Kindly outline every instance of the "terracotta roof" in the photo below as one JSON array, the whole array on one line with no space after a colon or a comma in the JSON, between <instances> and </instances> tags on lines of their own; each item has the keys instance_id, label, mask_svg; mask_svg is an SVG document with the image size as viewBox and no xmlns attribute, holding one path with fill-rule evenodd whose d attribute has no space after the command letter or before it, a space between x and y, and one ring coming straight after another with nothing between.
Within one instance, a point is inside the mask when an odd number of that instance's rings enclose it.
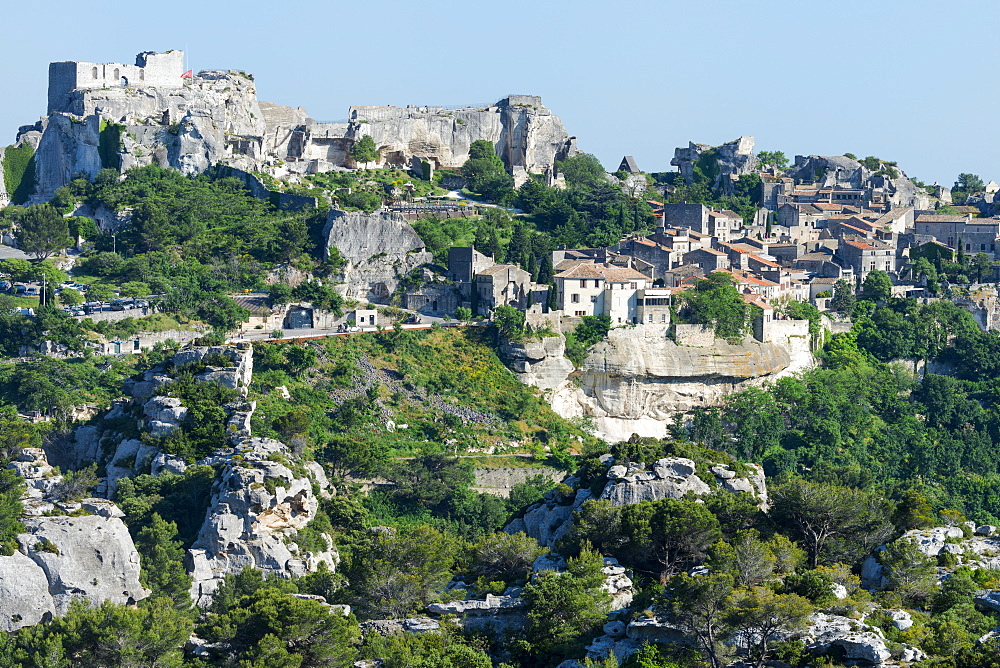
<instances>
[{"instance_id":1,"label":"terracotta roof","mask_svg":"<svg viewBox=\"0 0 1000 668\"><path fill-rule=\"evenodd\" d=\"M869 244L857 241L845 241L846 244L864 251L886 250L888 249L881 249Z\"/></svg>"},{"instance_id":2,"label":"terracotta roof","mask_svg":"<svg viewBox=\"0 0 1000 668\"><path fill-rule=\"evenodd\" d=\"M814 203L813 206L824 211L840 211L844 208L842 204L826 203L819 202L821 203Z\"/></svg>"},{"instance_id":3,"label":"terracotta roof","mask_svg":"<svg viewBox=\"0 0 1000 668\"><path fill-rule=\"evenodd\" d=\"M765 259L756 254L750 254L750 257L754 260L766 266L778 268L780 266L778 264Z\"/></svg>"},{"instance_id":4,"label":"terracotta roof","mask_svg":"<svg viewBox=\"0 0 1000 668\"><path fill-rule=\"evenodd\" d=\"M602 279L613 282L648 280L648 277L631 268L615 266L616 265L589 263L582 263L566 271L556 274L555 278L572 279Z\"/></svg>"}]
</instances>

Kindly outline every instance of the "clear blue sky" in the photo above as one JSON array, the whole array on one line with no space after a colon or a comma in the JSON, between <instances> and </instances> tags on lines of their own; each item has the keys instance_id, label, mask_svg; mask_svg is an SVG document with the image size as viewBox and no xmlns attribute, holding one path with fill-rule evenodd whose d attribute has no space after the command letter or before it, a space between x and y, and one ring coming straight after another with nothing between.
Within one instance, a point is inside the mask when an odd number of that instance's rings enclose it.
<instances>
[{"instance_id":1,"label":"clear blue sky","mask_svg":"<svg viewBox=\"0 0 1000 668\"><path fill-rule=\"evenodd\" d=\"M685 0L449 2L433 0L302 1L293 3L254 0L159 3L50 0L44 4L8 3L1 11L6 29L0 43L6 83L0 101L0 142L11 142L19 125L32 122L45 111L47 66L50 61L131 62L138 51L187 48L193 69L240 69L255 74L260 99L306 108L316 120L340 120L351 104L456 104L488 102L513 92L541 95L545 105L559 115L581 149L595 154L612 170L624 154L632 154L644 171L668 171L674 148L690 141L718 144L746 134L757 138L756 150L782 150L788 155L858 153L896 161L912 176L949 185L965 170L1000 181L997 110L1000 102L1000 4L995 0L883 0L819 2L812 0Z\"/></svg>"}]
</instances>

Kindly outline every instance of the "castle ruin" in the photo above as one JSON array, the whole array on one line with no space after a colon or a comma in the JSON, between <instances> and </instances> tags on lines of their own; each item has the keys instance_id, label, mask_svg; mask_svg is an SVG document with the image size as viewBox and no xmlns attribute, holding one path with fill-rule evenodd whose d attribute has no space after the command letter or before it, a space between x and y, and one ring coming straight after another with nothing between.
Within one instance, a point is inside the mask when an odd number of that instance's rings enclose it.
<instances>
[{"instance_id":1,"label":"castle ruin","mask_svg":"<svg viewBox=\"0 0 1000 668\"><path fill-rule=\"evenodd\" d=\"M120 63L96 63L69 61L49 63L48 104L48 113L67 111L73 90L134 86L138 87L181 88L184 82L184 52L180 50L171 50L164 53L144 52L137 55L133 66Z\"/></svg>"}]
</instances>

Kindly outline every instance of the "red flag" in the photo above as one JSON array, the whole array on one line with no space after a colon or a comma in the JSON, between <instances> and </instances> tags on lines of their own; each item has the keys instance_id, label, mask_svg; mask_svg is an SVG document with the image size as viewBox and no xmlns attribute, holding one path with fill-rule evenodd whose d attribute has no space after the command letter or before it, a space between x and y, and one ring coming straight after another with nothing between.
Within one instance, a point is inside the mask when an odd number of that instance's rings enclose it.
<instances>
[{"instance_id":1,"label":"red flag","mask_svg":"<svg viewBox=\"0 0 1000 668\"><path fill-rule=\"evenodd\" d=\"M181 78L188 79L192 79L193 77L193 72L192 70L188 70L181 75Z\"/></svg>"}]
</instances>

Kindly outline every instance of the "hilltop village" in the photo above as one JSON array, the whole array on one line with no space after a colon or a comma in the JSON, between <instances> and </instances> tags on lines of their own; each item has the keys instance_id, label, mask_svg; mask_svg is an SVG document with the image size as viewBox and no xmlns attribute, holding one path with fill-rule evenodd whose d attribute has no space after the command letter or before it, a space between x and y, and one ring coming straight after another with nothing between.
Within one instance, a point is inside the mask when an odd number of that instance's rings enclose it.
<instances>
[{"instance_id":1,"label":"hilltop village","mask_svg":"<svg viewBox=\"0 0 1000 668\"><path fill-rule=\"evenodd\" d=\"M758 152L752 137L676 148L667 171L643 171L628 150L611 172L532 94L461 106L352 106L343 122L316 122L306 110L257 100L253 74L232 70L189 71L177 50L137 54L135 63L51 62L46 113L0 153L0 665L9 666L347 667L372 668L941 666L996 668L1000 642L1000 335L996 330L1000 185L965 172L949 187L921 182L888 158Z\"/></svg>"}]
</instances>

